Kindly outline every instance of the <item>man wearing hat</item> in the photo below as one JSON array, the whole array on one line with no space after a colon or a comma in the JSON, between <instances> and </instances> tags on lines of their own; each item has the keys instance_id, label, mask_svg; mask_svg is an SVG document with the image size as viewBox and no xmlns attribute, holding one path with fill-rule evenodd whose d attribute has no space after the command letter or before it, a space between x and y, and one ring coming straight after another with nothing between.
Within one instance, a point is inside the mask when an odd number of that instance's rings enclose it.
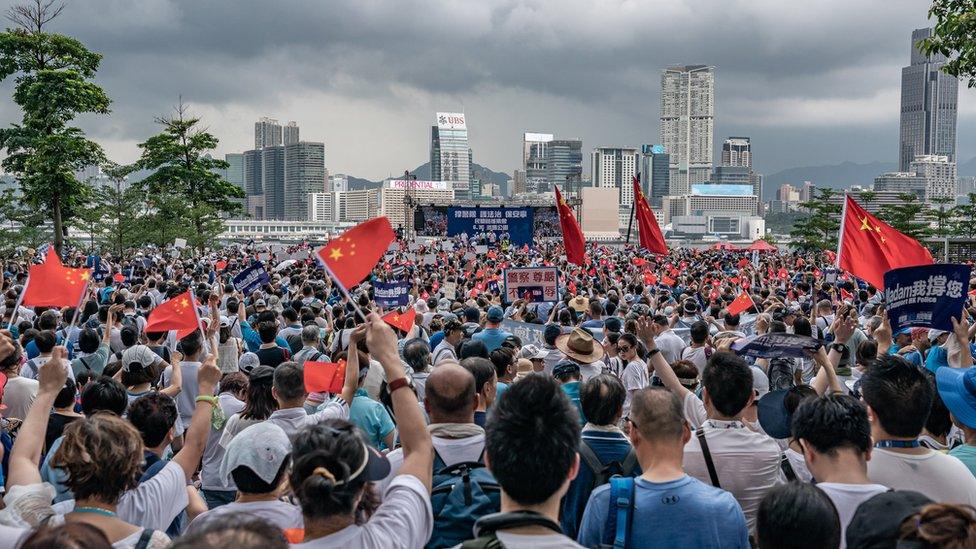
<instances>
[{"instance_id":1,"label":"man wearing hat","mask_svg":"<svg viewBox=\"0 0 976 549\"><path fill-rule=\"evenodd\" d=\"M492 306L488 309L485 327L479 332L475 333L472 337L473 340L483 341L489 353L495 349L502 346L505 340L513 335L499 327L504 318L504 312L502 308L498 306Z\"/></svg>"},{"instance_id":2,"label":"man wearing hat","mask_svg":"<svg viewBox=\"0 0 976 549\"><path fill-rule=\"evenodd\" d=\"M950 450L949 455L961 460L976 476L976 368L971 367L966 369L954 368L940 368L936 373L936 383L940 396L951 414L952 421L963 433L965 443Z\"/></svg>"},{"instance_id":3,"label":"man wearing hat","mask_svg":"<svg viewBox=\"0 0 976 549\"><path fill-rule=\"evenodd\" d=\"M606 367L602 360L606 353L602 344L595 340L589 331L581 328L575 328L572 332L556 337L555 346L570 360L576 362L579 366L582 382L600 374ZM555 375L555 365L552 373Z\"/></svg>"},{"instance_id":4,"label":"man wearing hat","mask_svg":"<svg viewBox=\"0 0 976 549\"><path fill-rule=\"evenodd\" d=\"M532 344L528 344L521 348L519 355L520 360L524 359L529 361L532 367L530 371L539 372L544 371L544 363L546 358L551 352Z\"/></svg>"},{"instance_id":5,"label":"man wearing hat","mask_svg":"<svg viewBox=\"0 0 976 549\"><path fill-rule=\"evenodd\" d=\"M580 365L572 360L567 360L561 361L555 365L552 372L553 376L560 384L564 392L577 411L579 422L582 427L586 422L583 412L580 397L580 384L581 374Z\"/></svg>"}]
</instances>

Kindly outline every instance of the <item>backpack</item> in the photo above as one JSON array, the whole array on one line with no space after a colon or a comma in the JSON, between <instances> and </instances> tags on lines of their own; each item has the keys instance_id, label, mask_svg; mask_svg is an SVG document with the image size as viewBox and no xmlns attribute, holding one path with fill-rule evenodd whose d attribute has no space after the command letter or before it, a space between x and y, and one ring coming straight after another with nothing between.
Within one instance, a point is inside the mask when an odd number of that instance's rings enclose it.
<instances>
[{"instance_id":1,"label":"backpack","mask_svg":"<svg viewBox=\"0 0 976 549\"><path fill-rule=\"evenodd\" d=\"M435 449L431 498L434 521L433 534L426 547L430 549L435 548L453 547L471 538L475 522L484 516L500 511L500 487L484 464L484 450L477 461L458 463L448 467Z\"/></svg>"},{"instance_id":2,"label":"backpack","mask_svg":"<svg viewBox=\"0 0 976 549\"><path fill-rule=\"evenodd\" d=\"M504 549L504 545L497 537L496 531L525 526L542 526L551 530L558 535L563 533L559 525L553 521L538 513L531 511L513 511L504 513L496 513L479 518L474 527L475 538L465 541L459 546L463 549Z\"/></svg>"},{"instance_id":3,"label":"backpack","mask_svg":"<svg viewBox=\"0 0 976 549\"><path fill-rule=\"evenodd\" d=\"M589 488L589 493L597 487L607 483L609 479L615 476L623 476L632 477L637 464L637 458L634 449L631 447L623 461L614 461L604 464L599 458L589 445L586 440L581 440L579 451L580 456L593 473L593 479Z\"/></svg>"},{"instance_id":4,"label":"backpack","mask_svg":"<svg viewBox=\"0 0 976 549\"><path fill-rule=\"evenodd\" d=\"M124 315L121 320L120 324L122 328L128 327L134 330L138 334L140 331L138 327L138 323L136 315Z\"/></svg>"},{"instance_id":5,"label":"backpack","mask_svg":"<svg viewBox=\"0 0 976 549\"><path fill-rule=\"evenodd\" d=\"M768 372L769 390L773 391L792 388L795 384L794 371L794 363L793 359L787 358L774 358L769 360Z\"/></svg>"},{"instance_id":6,"label":"backpack","mask_svg":"<svg viewBox=\"0 0 976 549\"><path fill-rule=\"evenodd\" d=\"M629 541L635 501L635 481L633 477L612 477L610 481L611 488L607 515L604 526L601 548L623 549L630 546Z\"/></svg>"}]
</instances>

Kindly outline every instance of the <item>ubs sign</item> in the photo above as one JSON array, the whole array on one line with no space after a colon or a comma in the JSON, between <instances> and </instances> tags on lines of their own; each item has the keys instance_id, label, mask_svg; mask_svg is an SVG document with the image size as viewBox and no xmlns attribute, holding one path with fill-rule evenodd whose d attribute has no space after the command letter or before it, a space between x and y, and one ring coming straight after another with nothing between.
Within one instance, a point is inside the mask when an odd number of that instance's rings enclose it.
<instances>
[{"instance_id":1,"label":"ubs sign","mask_svg":"<svg viewBox=\"0 0 976 549\"><path fill-rule=\"evenodd\" d=\"M466 129L465 117L464 113L456 113L438 112L436 115L437 128L442 129Z\"/></svg>"}]
</instances>

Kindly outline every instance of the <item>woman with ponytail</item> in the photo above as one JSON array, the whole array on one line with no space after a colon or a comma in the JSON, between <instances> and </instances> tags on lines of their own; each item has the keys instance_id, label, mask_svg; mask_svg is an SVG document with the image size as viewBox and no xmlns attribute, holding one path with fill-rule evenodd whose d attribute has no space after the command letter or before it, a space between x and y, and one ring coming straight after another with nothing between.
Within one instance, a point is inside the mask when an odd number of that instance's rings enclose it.
<instances>
[{"instance_id":1,"label":"woman with ponytail","mask_svg":"<svg viewBox=\"0 0 976 549\"><path fill-rule=\"evenodd\" d=\"M398 419L404 458L403 464L383 495L382 502L366 522L356 513L362 502L371 497L367 483L384 479L390 472L390 462L367 444L361 432L350 422L340 419L331 419L301 430L293 441L290 485L301 505L305 528L304 542L292 547L311 548L337 547L358 548L417 548L425 545L432 531L433 519L429 502L433 461L432 444L416 397L410 389L397 353L396 337L391 328L375 313L369 316L366 340L371 355L382 364L388 381L394 410Z\"/></svg>"}]
</instances>

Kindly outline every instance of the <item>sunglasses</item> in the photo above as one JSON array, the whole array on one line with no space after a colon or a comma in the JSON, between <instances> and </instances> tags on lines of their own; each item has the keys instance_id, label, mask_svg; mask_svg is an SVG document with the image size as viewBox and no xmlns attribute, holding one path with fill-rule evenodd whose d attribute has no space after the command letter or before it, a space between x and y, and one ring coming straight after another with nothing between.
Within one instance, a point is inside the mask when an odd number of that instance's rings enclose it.
<instances>
[{"instance_id":1,"label":"sunglasses","mask_svg":"<svg viewBox=\"0 0 976 549\"><path fill-rule=\"evenodd\" d=\"M617 344L617 348L619 352L629 352L632 348L633 347Z\"/></svg>"}]
</instances>

